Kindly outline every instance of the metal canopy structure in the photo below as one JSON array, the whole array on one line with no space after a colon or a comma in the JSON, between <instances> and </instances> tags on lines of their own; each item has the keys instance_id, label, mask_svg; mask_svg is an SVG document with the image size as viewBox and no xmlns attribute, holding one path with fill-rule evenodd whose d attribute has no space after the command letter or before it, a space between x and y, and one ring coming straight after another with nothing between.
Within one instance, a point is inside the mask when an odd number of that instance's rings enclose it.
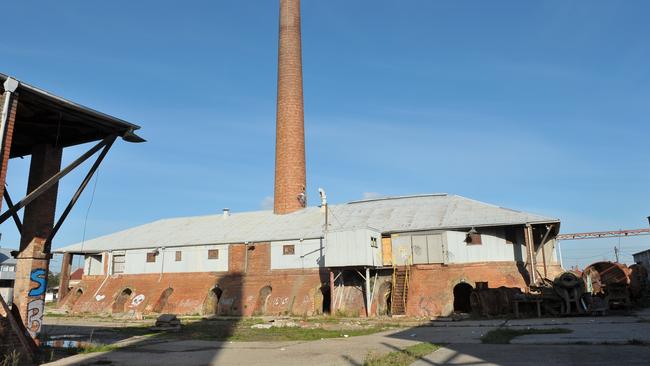
<instances>
[{"instance_id":1,"label":"metal canopy structure","mask_svg":"<svg viewBox=\"0 0 650 366\"><path fill-rule=\"evenodd\" d=\"M19 250L12 252L17 262L12 311L17 319L21 319L32 338L36 339L41 330L52 241L110 149L118 137L128 142L145 142L135 132L139 126L80 105L0 73L1 110L0 119L0 189L7 208L0 215L0 223L12 218L21 235ZM14 202L5 186L9 159L31 155L26 197ZM96 158L58 219L55 215L58 196L58 181L95 155ZM68 147L92 142L96 143L66 167L61 166L63 150ZM22 219L17 213L24 208ZM67 278L70 273L62 273L62 277Z\"/></svg>"},{"instance_id":2,"label":"metal canopy structure","mask_svg":"<svg viewBox=\"0 0 650 366\"><path fill-rule=\"evenodd\" d=\"M556 239L559 240L571 240L592 239L605 238L620 237L639 236L646 235L650 235L650 229L630 229L628 230L623 230L607 231L595 232L573 233L563 234L559 234Z\"/></svg>"},{"instance_id":3,"label":"metal canopy structure","mask_svg":"<svg viewBox=\"0 0 650 366\"><path fill-rule=\"evenodd\" d=\"M1 93L17 100L9 158L20 157L31 154L34 146L47 144L63 148L100 140L99 142L66 167L31 192L17 203L13 202L6 187L3 191L3 197L8 207L0 216L0 224L12 217L19 232L22 232L22 223L17 213L20 210L56 184L61 179L96 153L101 151L48 237L46 243L46 252L49 252L50 243L118 136L128 142L144 142L146 141L135 133L139 126L75 103L38 88L14 79L0 73ZM13 91L5 90L9 82L17 86Z\"/></svg>"},{"instance_id":4,"label":"metal canopy structure","mask_svg":"<svg viewBox=\"0 0 650 366\"><path fill-rule=\"evenodd\" d=\"M31 154L33 146L41 144L49 144L62 147L67 147L104 139L107 136L113 135L122 137L127 142L142 142L146 141L135 133L139 126L75 103L18 80L18 87L13 93L19 96L11 149L10 158L23 156ZM0 73L0 92L5 93L3 84L10 77Z\"/></svg>"}]
</instances>

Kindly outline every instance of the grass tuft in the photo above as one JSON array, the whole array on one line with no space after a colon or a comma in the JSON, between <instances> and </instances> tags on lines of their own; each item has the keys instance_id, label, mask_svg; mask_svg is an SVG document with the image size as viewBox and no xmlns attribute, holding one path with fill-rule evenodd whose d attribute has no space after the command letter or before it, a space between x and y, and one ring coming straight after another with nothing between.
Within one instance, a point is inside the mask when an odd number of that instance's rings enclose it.
<instances>
[{"instance_id":1,"label":"grass tuft","mask_svg":"<svg viewBox=\"0 0 650 366\"><path fill-rule=\"evenodd\" d=\"M406 366L411 364L422 357L438 349L441 346L426 342L425 343L421 343L408 347L404 350L391 352L387 354L381 355L370 353L364 361L364 366Z\"/></svg>"},{"instance_id":2,"label":"grass tuft","mask_svg":"<svg viewBox=\"0 0 650 366\"><path fill-rule=\"evenodd\" d=\"M519 336L534 334L562 334L571 333L572 330L564 328L549 328L537 329L533 328L525 329L500 328L492 330L485 334L481 339L482 343L491 344L509 344L512 339Z\"/></svg>"}]
</instances>

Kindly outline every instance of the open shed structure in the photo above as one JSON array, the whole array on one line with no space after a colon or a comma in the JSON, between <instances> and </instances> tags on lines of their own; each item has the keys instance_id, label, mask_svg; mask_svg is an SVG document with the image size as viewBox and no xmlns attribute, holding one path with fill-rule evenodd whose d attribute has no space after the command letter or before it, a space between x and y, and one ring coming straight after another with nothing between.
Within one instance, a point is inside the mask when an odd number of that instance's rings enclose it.
<instances>
[{"instance_id":1,"label":"open shed structure","mask_svg":"<svg viewBox=\"0 0 650 366\"><path fill-rule=\"evenodd\" d=\"M80 105L0 73L0 106L2 110L0 125L0 152L1 156L0 187L5 208L0 215L0 223L12 218L21 234L19 249L12 253L16 259L16 267L13 306L18 309L23 322L33 338L39 333L41 327L51 245L56 234L116 139L120 137L127 142L144 142L135 132L139 126ZM9 159L26 156L31 156L27 192L24 198L14 201L5 186ZM59 181L94 155L96 159L59 218L55 218ZM63 150L68 147L93 142L97 143L66 167L60 167ZM24 208L22 220L18 214ZM62 293L68 286L62 286Z\"/></svg>"}]
</instances>

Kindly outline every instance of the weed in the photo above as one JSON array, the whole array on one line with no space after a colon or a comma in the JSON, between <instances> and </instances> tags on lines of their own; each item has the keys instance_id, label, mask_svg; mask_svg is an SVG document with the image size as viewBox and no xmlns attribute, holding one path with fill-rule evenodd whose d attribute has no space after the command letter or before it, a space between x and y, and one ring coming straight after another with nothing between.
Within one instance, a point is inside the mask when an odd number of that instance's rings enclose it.
<instances>
[{"instance_id":1,"label":"weed","mask_svg":"<svg viewBox=\"0 0 650 366\"><path fill-rule=\"evenodd\" d=\"M364 366L404 366L409 365L424 356L438 349L441 346L426 342L424 343L419 343L400 351L391 352L384 355L380 355L373 353L367 355L364 361Z\"/></svg>"}]
</instances>

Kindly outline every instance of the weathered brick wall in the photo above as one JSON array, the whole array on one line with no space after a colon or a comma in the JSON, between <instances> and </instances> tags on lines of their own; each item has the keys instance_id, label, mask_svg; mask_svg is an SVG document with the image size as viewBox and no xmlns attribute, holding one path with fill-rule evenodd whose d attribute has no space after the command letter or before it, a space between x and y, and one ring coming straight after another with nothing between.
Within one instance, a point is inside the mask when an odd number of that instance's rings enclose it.
<instances>
[{"instance_id":1,"label":"weathered brick wall","mask_svg":"<svg viewBox=\"0 0 650 366\"><path fill-rule=\"evenodd\" d=\"M282 314L311 315L322 310L322 299L318 303L318 294L326 276L317 269L303 270L269 270L270 250L268 244L258 244L255 249L248 251L248 273L239 272L223 273L214 272L151 274L100 276L84 276L78 287L72 290L67 298L62 302L62 306L76 312L110 313L115 301L126 287L132 291L127 307L132 311L145 314L153 311L161 296L169 288L174 289L161 311L182 314L193 314L202 313L211 290L218 285L223 292L219 304L219 313L223 315L252 315L260 310L260 290L266 286L270 286L272 290L266 301L266 314ZM244 250L244 245L232 245L229 258L235 258ZM230 269L243 269L238 260L234 259ZM75 301L75 294L79 287L84 293Z\"/></svg>"},{"instance_id":2,"label":"weathered brick wall","mask_svg":"<svg viewBox=\"0 0 650 366\"><path fill-rule=\"evenodd\" d=\"M126 287L132 291L126 308L138 314L146 314L155 311L182 314L208 314L216 308L211 302L212 290L217 286L222 293L218 303L218 313L222 315L239 315L248 316L263 313L267 315L291 314L296 315L312 315L322 312L324 298L320 287L329 285L329 274L325 270L309 269L270 270L270 243L259 243L254 245L234 244L229 247L229 272L176 273L103 276L85 276L78 287L84 292L73 305L76 287L61 304L75 312L111 313L115 301ZM409 293L406 315L427 317L449 315L453 310L453 287L461 282L466 282L475 287L475 282L488 282L490 287L504 286L526 288L525 278L515 262L490 262L458 265L416 265L411 268ZM333 312L350 316L365 316L364 282L354 270L348 270L336 283L343 282L345 286L333 288L331 299ZM385 314L392 276L392 270L383 270L378 273L370 314ZM174 289L165 302L163 294L170 288ZM557 273L560 269L554 267L548 267L549 272ZM270 288L270 295L261 289Z\"/></svg>"},{"instance_id":3,"label":"weathered brick wall","mask_svg":"<svg viewBox=\"0 0 650 366\"><path fill-rule=\"evenodd\" d=\"M515 262L488 262L458 265L416 265L412 267L406 315L427 317L450 315L453 311L453 287L463 281L475 287L475 282L488 282L489 288L495 288L500 286L526 288L526 283Z\"/></svg>"},{"instance_id":4,"label":"weathered brick wall","mask_svg":"<svg viewBox=\"0 0 650 366\"><path fill-rule=\"evenodd\" d=\"M274 212L278 214L289 213L300 209L304 207L298 199L298 195L305 190L306 180L303 91L302 74L301 39L300 0L280 0L280 16L278 62L277 112L276 121L276 152L275 173Z\"/></svg>"},{"instance_id":5,"label":"weathered brick wall","mask_svg":"<svg viewBox=\"0 0 650 366\"><path fill-rule=\"evenodd\" d=\"M12 143L15 119L18 104L18 100L16 95L14 95L10 104L11 109L8 117L6 130L5 137L5 144L3 154L3 158L0 162L0 194L4 194L5 184L7 173L8 162ZM4 94L0 94L0 110L4 105ZM3 200L0 200L0 207L1 209Z\"/></svg>"}]
</instances>

